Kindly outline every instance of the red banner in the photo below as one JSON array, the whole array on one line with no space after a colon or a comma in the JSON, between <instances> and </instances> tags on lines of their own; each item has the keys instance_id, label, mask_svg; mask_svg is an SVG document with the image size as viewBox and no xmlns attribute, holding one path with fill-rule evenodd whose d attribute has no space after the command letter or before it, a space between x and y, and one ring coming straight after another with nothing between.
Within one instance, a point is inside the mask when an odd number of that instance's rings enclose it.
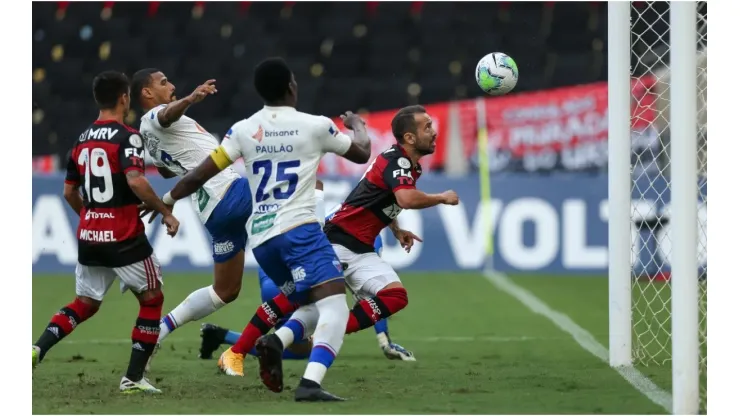
<instances>
[{"instance_id":1,"label":"red banner","mask_svg":"<svg viewBox=\"0 0 740 416\"><path fill-rule=\"evenodd\" d=\"M585 143L607 140L608 134L607 109L607 83L597 83L587 85L511 95L486 99L485 103L489 143L497 149L509 151L512 157L520 158L529 153L547 150L556 152ZM460 112L463 143L467 154L471 154L476 149L477 127L475 100L460 102Z\"/></svg>"},{"instance_id":2,"label":"red banner","mask_svg":"<svg viewBox=\"0 0 740 416\"><path fill-rule=\"evenodd\" d=\"M397 110L390 110L371 113L362 116L366 123L368 132L372 143L372 151L371 162L375 156L397 142L391 131L391 121ZM446 147L447 126L449 109L448 103L443 103L424 106L432 118L438 134L435 153L420 160L424 169L435 169L443 166ZM333 154L326 154L322 159L319 169L318 174L360 177L366 169L368 164L358 165ZM341 130L350 135L354 134L345 129L340 119L336 117L334 121Z\"/></svg>"}]
</instances>

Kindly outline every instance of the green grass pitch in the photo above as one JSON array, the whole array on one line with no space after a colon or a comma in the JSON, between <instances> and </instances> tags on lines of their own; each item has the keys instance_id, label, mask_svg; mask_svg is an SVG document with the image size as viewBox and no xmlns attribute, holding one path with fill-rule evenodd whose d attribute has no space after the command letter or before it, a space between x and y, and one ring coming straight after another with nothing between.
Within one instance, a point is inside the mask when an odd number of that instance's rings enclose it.
<instances>
[{"instance_id":1,"label":"green grass pitch","mask_svg":"<svg viewBox=\"0 0 740 416\"><path fill-rule=\"evenodd\" d=\"M256 360L249 358L245 361L245 378L233 378L218 374L215 362L196 359L199 342L199 323L190 323L171 334L157 357L150 380L165 393L159 396L122 396L116 391L130 354L130 333L139 306L130 294L121 295L114 284L99 313L53 349L33 373L33 414L127 413L132 414L202 413L213 414L418 414L522 414L553 413L662 414L664 410L647 399L604 363L581 348L570 336L495 287L477 273L401 273L409 293L410 305L389 322L392 338L414 352L419 362L409 363L387 360L380 352L372 329L347 337L338 358L323 383L328 390L350 400L342 403L316 404L294 403L292 391L305 367L305 362L286 361L286 391L280 394L269 392L258 380ZM607 282L606 278L537 276L518 276L513 279L590 332L604 345L608 345L608 321ZM33 343L53 313L73 298L75 288L72 276L35 276L33 280ZM254 275L247 274L240 299L204 320L240 331L258 305L258 285ZM193 290L211 282L209 274L165 274L165 314ZM670 366L641 369L663 388L670 388Z\"/></svg>"}]
</instances>

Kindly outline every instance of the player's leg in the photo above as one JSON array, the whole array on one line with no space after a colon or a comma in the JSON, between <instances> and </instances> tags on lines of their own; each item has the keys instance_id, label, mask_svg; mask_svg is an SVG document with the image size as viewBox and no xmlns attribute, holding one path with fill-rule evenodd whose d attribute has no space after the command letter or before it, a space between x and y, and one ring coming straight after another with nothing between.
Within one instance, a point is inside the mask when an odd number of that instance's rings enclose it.
<instances>
[{"instance_id":1,"label":"player's leg","mask_svg":"<svg viewBox=\"0 0 740 416\"><path fill-rule=\"evenodd\" d=\"M217 364L221 371L228 375L237 376L243 376L243 359L254 347L258 338L267 333L277 324L280 319L296 310L297 306L284 293L291 293L295 286L287 286L291 277L290 271L283 262L277 247L280 245L281 235L266 242L252 250L256 260L265 273L263 277L276 278L276 284L284 285L277 296L261 304L233 346L222 353Z\"/></svg>"},{"instance_id":2,"label":"player's leg","mask_svg":"<svg viewBox=\"0 0 740 416\"><path fill-rule=\"evenodd\" d=\"M273 391L282 391L282 351L290 339L303 338L315 327L313 335L313 345L306 370L296 390L295 397L297 401L334 401L342 399L323 390L321 384L328 369L332 364L343 343L344 331L349 314L346 299L342 266L333 249L317 223L298 227L282 235L284 245L281 249L283 259L290 269L296 292L300 294L307 293L309 302L315 305L316 312L312 312L309 308L294 313L293 318L274 334L260 338L256 347L259 355L261 379ZM291 326L291 322L298 322L296 326Z\"/></svg>"},{"instance_id":3,"label":"player's leg","mask_svg":"<svg viewBox=\"0 0 740 416\"><path fill-rule=\"evenodd\" d=\"M121 287L122 291L129 289L133 292L139 303L140 308L131 335L132 346L128 369L119 386L120 391L126 394L142 392L151 393L161 393L161 391L150 384L144 375L146 365L156 346L160 330L159 326L164 298L161 288L162 280L161 268L158 260L154 254L138 263L114 269L121 280Z\"/></svg>"},{"instance_id":4,"label":"player's leg","mask_svg":"<svg viewBox=\"0 0 740 416\"><path fill-rule=\"evenodd\" d=\"M36 366L45 356L51 348L68 335L80 324L90 318L98 311L104 296L116 277L115 272L110 268L86 266L78 264L75 271L76 281L76 296L73 301L59 310L52 318L44 331L32 347L32 367Z\"/></svg>"},{"instance_id":5,"label":"player's leg","mask_svg":"<svg viewBox=\"0 0 740 416\"><path fill-rule=\"evenodd\" d=\"M209 315L237 298L240 292L244 265L244 259L247 236L245 225L251 211L251 201L247 179L239 179L234 181L222 199L211 214L205 225L212 238L212 253L214 261L214 284L194 291L181 303L163 318L160 327L159 344L163 341L169 334L179 327L189 322L199 320Z\"/></svg>"},{"instance_id":6,"label":"player's leg","mask_svg":"<svg viewBox=\"0 0 740 416\"><path fill-rule=\"evenodd\" d=\"M397 274L390 265L374 253L357 254L339 245L333 245L341 261L347 265L346 273L346 280L357 301L351 311L346 330L348 334L353 333L375 325L379 345L388 359L398 359L406 361L415 361L413 354L401 346L392 342L386 326L382 324L383 320L398 312L407 306L408 302L407 292L401 283Z\"/></svg>"},{"instance_id":7,"label":"player's leg","mask_svg":"<svg viewBox=\"0 0 740 416\"><path fill-rule=\"evenodd\" d=\"M200 357L206 359L210 359L213 353L222 344L235 345L243 334L235 331L230 331L211 324L203 324L201 330L201 340ZM279 300L284 295L271 279L266 274L262 268L258 268L258 274L261 297L263 304L259 308L268 307L270 301L277 297L276 304L282 304ZM284 359L307 359L310 352L310 345L307 349L305 342L294 344L291 348L286 350L283 356ZM253 345L261 334L254 338L246 354L257 355ZM290 313L279 319L275 328L280 328L290 317ZM268 324L261 327L270 325Z\"/></svg>"}]
</instances>

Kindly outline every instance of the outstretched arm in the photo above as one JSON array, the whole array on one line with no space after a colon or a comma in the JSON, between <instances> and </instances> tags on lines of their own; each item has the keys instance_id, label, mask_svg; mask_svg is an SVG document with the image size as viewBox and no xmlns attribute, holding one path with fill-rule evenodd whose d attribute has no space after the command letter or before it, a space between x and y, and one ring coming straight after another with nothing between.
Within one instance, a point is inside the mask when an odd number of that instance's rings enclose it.
<instances>
[{"instance_id":1,"label":"outstretched arm","mask_svg":"<svg viewBox=\"0 0 740 416\"><path fill-rule=\"evenodd\" d=\"M213 155L204 160L197 168L187 173L174 187L171 191L167 193L163 199L165 203L169 204L186 197L197 191L200 188L209 180L215 176L224 168L229 165L228 164L221 168L215 163ZM171 200L165 198L169 196ZM217 149L214 154L218 152Z\"/></svg>"},{"instance_id":2,"label":"outstretched arm","mask_svg":"<svg viewBox=\"0 0 740 416\"><path fill-rule=\"evenodd\" d=\"M162 128L166 128L181 118L187 109L192 105L203 100L208 95L215 94L217 91L214 84L216 80L212 79L199 86L188 96L169 104L163 109L157 112L157 118L159 123Z\"/></svg>"}]
</instances>

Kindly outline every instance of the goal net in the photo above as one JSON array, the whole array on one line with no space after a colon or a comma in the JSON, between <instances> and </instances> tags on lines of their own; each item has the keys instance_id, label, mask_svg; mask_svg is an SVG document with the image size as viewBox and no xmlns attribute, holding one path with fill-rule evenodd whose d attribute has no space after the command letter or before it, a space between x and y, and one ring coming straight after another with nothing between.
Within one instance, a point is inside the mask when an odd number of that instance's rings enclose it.
<instances>
[{"instance_id":1,"label":"goal net","mask_svg":"<svg viewBox=\"0 0 740 416\"><path fill-rule=\"evenodd\" d=\"M670 203L671 185L670 168L671 162L670 77L670 2L631 2L631 37L632 112L631 117L632 151L632 219L634 223L632 238L632 359L635 365L656 368L648 373L659 379L653 381L670 390L671 370L671 354L672 350L670 262L671 250L671 217ZM697 2L697 106L697 151L698 190L697 246L699 290L699 385L700 411L706 412L706 371L707 367L706 340L707 272L706 268L707 140L706 130L707 70L707 2Z\"/></svg>"}]
</instances>

